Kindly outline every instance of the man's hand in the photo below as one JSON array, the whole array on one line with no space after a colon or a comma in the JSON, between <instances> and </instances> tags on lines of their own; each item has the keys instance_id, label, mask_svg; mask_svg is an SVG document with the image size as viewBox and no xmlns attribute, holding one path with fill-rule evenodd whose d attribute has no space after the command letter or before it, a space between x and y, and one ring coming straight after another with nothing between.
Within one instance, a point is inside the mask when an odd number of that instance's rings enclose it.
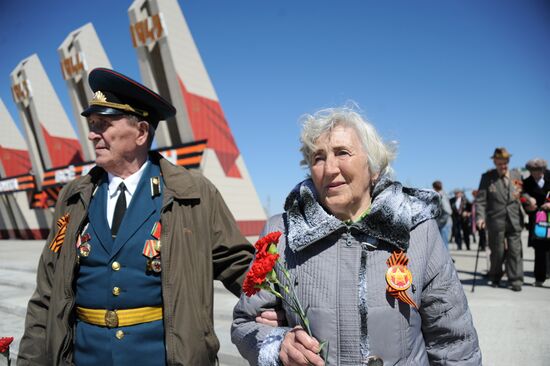
<instances>
[{"instance_id":1,"label":"man's hand","mask_svg":"<svg viewBox=\"0 0 550 366\"><path fill-rule=\"evenodd\" d=\"M304 329L298 326L287 333L282 343L279 357L284 366L324 366L325 364L322 358L318 355L319 349L319 343L316 339L309 336Z\"/></svg>"},{"instance_id":2,"label":"man's hand","mask_svg":"<svg viewBox=\"0 0 550 366\"><path fill-rule=\"evenodd\" d=\"M525 208L525 210L531 212L536 210L537 208L536 200L533 198L528 196Z\"/></svg>"},{"instance_id":3,"label":"man's hand","mask_svg":"<svg viewBox=\"0 0 550 366\"><path fill-rule=\"evenodd\" d=\"M283 310L266 310L259 314L255 319L256 322L262 324L274 327L281 326L285 325L285 315Z\"/></svg>"},{"instance_id":4,"label":"man's hand","mask_svg":"<svg viewBox=\"0 0 550 366\"><path fill-rule=\"evenodd\" d=\"M481 229L485 229L486 225L484 220L482 219L478 219L476 222L476 224L477 228L481 230Z\"/></svg>"},{"instance_id":5,"label":"man's hand","mask_svg":"<svg viewBox=\"0 0 550 366\"><path fill-rule=\"evenodd\" d=\"M550 202L548 202L544 203L541 207L541 209L545 210L546 211L550 211Z\"/></svg>"}]
</instances>

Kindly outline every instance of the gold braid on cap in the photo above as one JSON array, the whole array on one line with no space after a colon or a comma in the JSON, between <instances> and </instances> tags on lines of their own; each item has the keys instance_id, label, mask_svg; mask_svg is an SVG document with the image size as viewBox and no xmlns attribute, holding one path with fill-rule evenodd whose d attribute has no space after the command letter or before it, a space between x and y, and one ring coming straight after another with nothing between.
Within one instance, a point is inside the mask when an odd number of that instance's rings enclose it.
<instances>
[{"instance_id":1,"label":"gold braid on cap","mask_svg":"<svg viewBox=\"0 0 550 366\"><path fill-rule=\"evenodd\" d=\"M88 103L91 105L96 105L100 106L109 107L137 114L143 117L147 117L149 114L147 111L141 110L133 107L128 104L123 104L108 102L106 96L100 91L96 91L94 94L92 100Z\"/></svg>"}]
</instances>

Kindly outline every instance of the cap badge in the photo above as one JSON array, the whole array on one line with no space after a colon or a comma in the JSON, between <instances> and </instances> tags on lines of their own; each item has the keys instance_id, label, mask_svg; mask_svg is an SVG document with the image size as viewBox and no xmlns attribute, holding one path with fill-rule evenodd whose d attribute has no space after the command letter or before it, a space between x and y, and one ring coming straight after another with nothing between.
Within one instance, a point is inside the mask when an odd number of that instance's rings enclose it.
<instances>
[{"instance_id":1,"label":"cap badge","mask_svg":"<svg viewBox=\"0 0 550 366\"><path fill-rule=\"evenodd\" d=\"M105 95L100 91L96 91L93 96L92 101L96 101L107 102L107 99Z\"/></svg>"}]
</instances>

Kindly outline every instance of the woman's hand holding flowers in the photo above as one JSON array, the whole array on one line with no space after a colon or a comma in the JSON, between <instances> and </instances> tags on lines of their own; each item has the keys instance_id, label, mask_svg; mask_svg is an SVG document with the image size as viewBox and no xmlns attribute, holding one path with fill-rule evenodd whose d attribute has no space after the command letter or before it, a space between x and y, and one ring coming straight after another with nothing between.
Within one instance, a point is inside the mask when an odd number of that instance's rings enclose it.
<instances>
[{"instance_id":1,"label":"woman's hand holding flowers","mask_svg":"<svg viewBox=\"0 0 550 366\"><path fill-rule=\"evenodd\" d=\"M312 365L317 366L324 366L325 364L322 357L319 354L320 349L319 342L314 338L309 336L305 330L300 326L296 326L295 328L287 333L282 343L279 357L284 366L308 366Z\"/></svg>"}]
</instances>

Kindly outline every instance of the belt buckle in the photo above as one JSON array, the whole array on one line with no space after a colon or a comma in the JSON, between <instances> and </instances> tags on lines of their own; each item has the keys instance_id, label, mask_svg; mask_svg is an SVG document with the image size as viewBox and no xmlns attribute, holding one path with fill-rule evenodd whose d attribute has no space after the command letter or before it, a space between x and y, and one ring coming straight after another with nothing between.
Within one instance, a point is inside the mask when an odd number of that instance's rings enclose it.
<instances>
[{"instance_id":1,"label":"belt buckle","mask_svg":"<svg viewBox=\"0 0 550 366\"><path fill-rule=\"evenodd\" d=\"M105 322L107 327L110 328L118 327L119 321L118 316L116 312L116 310L107 310L105 314Z\"/></svg>"}]
</instances>

